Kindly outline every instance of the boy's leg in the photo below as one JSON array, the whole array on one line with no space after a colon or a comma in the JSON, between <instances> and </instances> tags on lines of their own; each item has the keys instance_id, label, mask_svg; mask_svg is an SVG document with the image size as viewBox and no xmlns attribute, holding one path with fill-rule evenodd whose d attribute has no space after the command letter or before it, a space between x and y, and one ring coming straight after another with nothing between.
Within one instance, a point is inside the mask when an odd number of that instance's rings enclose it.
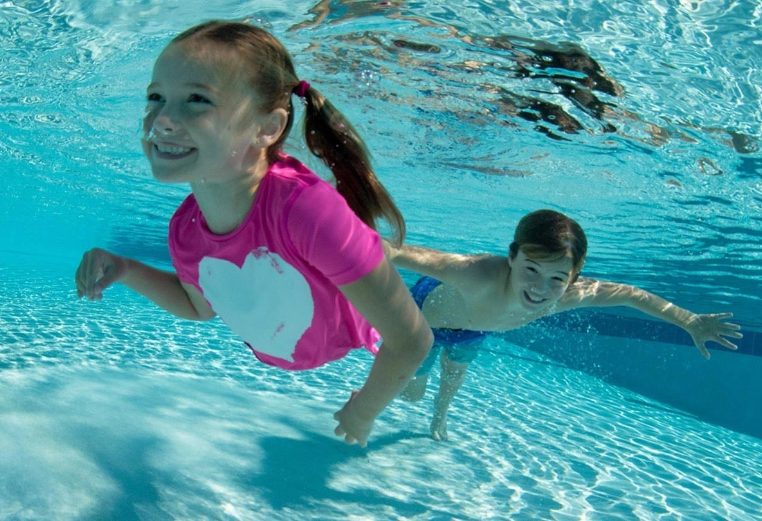
<instances>
[{"instance_id":1,"label":"boy's leg","mask_svg":"<svg viewBox=\"0 0 762 521\"><path fill-rule=\"evenodd\" d=\"M405 400L413 402L421 400L424 396L428 380L428 374L416 377L411 380L400 394L400 397Z\"/></svg>"},{"instance_id":2,"label":"boy's leg","mask_svg":"<svg viewBox=\"0 0 762 521\"><path fill-rule=\"evenodd\" d=\"M440 349L436 343L431 349L428 357L424 360L413 378L399 395L403 399L407 401L418 401L423 398L427 386L428 378Z\"/></svg>"},{"instance_id":3,"label":"boy's leg","mask_svg":"<svg viewBox=\"0 0 762 521\"><path fill-rule=\"evenodd\" d=\"M422 363L416 372L413 378L399 395L403 399L407 401L419 401L424 396L430 372L436 360L440 347L437 342L437 330L433 329L435 340L428 356ZM422 275L410 290L414 300L420 309L422 309L424 301L432 290L442 283L434 278Z\"/></svg>"},{"instance_id":4,"label":"boy's leg","mask_svg":"<svg viewBox=\"0 0 762 521\"><path fill-rule=\"evenodd\" d=\"M450 404L452 400L457 393L464 380L470 361L464 363L452 361L449 357L447 352L443 352L441 358L441 373L439 390L435 402L435 408L433 418L431 424L431 431L432 438L438 441L445 441L448 439L447 430L447 415Z\"/></svg>"},{"instance_id":5,"label":"boy's leg","mask_svg":"<svg viewBox=\"0 0 762 521\"><path fill-rule=\"evenodd\" d=\"M431 424L431 435L435 440L443 441L448 439L447 430L447 415L450 404L462 385L470 363L476 358L485 336L483 332L462 332L458 341L446 346L445 351L441 357L441 370L440 387L435 402L435 409ZM469 334L465 339L464 333Z\"/></svg>"}]
</instances>

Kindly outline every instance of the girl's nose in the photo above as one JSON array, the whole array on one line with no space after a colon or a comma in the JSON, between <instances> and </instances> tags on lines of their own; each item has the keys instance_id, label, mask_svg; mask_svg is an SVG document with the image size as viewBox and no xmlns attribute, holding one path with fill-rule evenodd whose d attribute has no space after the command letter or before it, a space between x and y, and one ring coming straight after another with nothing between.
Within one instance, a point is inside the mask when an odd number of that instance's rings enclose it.
<instances>
[{"instance_id":1,"label":"girl's nose","mask_svg":"<svg viewBox=\"0 0 762 521\"><path fill-rule=\"evenodd\" d=\"M180 129L178 109L173 103L167 102L162 105L155 114L155 116L151 125L153 132L158 135L171 135L177 133Z\"/></svg>"},{"instance_id":2,"label":"girl's nose","mask_svg":"<svg viewBox=\"0 0 762 521\"><path fill-rule=\"evenodd\" d=\"M161 111L154 120L152 126L155 134L160 135L169 135L173 134L177 131L178 127L176 123L170 116L163 111Z\"/></svg>"}]
</instances>

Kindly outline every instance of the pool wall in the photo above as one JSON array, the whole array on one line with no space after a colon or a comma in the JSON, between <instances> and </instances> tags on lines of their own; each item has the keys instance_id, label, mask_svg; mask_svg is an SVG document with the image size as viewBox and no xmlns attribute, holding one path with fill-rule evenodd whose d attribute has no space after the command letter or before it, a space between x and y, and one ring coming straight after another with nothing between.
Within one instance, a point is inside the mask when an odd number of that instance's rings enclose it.
<instances>
[{"instance_id":1,"label":"pool wall","mask_svg":"<svg viewBox=\"0 0 762 521\"><path fill-rule=\"evenodd\" d=\"M715 344L710 346L711 360L701 357L688 335L681 329L664 323L585 310L544 319L524 328L506 333L507 340L540 353L571 368L580 370L664 403L708 421L762 439L762 333L754 331L746 331L737 351L731 351Z\"/></svg>"}]
</instances>

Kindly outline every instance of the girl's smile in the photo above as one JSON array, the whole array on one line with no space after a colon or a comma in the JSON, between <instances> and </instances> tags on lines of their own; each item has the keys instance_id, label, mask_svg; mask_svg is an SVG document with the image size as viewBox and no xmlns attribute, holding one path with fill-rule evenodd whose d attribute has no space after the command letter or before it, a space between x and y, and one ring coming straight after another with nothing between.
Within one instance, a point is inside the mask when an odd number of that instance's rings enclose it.
<instances>
[{"instance_id":1,"label":"girl's smile","mask_svg":"<svg viewBox=\"0 0 762 521\"><path fill-rule=\"evenodd\" d=\"M168 142L151 139L150 141L153 147L154 152L153 157L160 160L169 160L171 161L186 158L198 150L193 147L188 147L175 144Z\"/></svg>"}]
</instances>

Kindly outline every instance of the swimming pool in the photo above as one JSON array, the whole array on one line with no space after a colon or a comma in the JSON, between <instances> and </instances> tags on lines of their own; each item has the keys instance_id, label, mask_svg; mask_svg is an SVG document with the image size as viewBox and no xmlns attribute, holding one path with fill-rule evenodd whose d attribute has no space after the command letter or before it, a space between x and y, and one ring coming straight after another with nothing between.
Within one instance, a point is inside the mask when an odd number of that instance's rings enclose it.
<instances>
[{"instance_id":1,"label":"swimming pool","mask_svg":"<svg viewBox=\"0 0 762 521\"><path fill-rule=\"evenodd\" d=\"M1 65L0 153L3 243L0 252L0 519L402 519L755 519L762 503L762 347L760 305L762 294L762 165L760 153L760 9L753 3L642 3L468 2L219 2L213 7L195 2L5 2L0 9ZM136 134L152 59L172 33L210 17L248 17L267 26L287 43L301 72L340 106L368 139L380 175L407 217L410 242L459 252L504 251L518 217L541 206L561 209L581 222L591 242L585 274L639 285L698 312L733 310L747 335L736 354L715 349L706 363L676 330L621 311L568 316L489 338L450 414L451 442L438 443L427 437L432 396L420 403L393 403L378 422L368 450L345 446L333 438L331 415L363 380L371 361L363 352L315 371L291 373L264 368L219 322L196 324L173 319L119 287L98 304L76 301L72 274L82 252L96 243L166 268L166 221L186 192L151 181ZM561 42L575 42L602 68L598 86L582 98L566 89L580 73L550 60L576 49Z\"/></svg>"}]
</instances>

